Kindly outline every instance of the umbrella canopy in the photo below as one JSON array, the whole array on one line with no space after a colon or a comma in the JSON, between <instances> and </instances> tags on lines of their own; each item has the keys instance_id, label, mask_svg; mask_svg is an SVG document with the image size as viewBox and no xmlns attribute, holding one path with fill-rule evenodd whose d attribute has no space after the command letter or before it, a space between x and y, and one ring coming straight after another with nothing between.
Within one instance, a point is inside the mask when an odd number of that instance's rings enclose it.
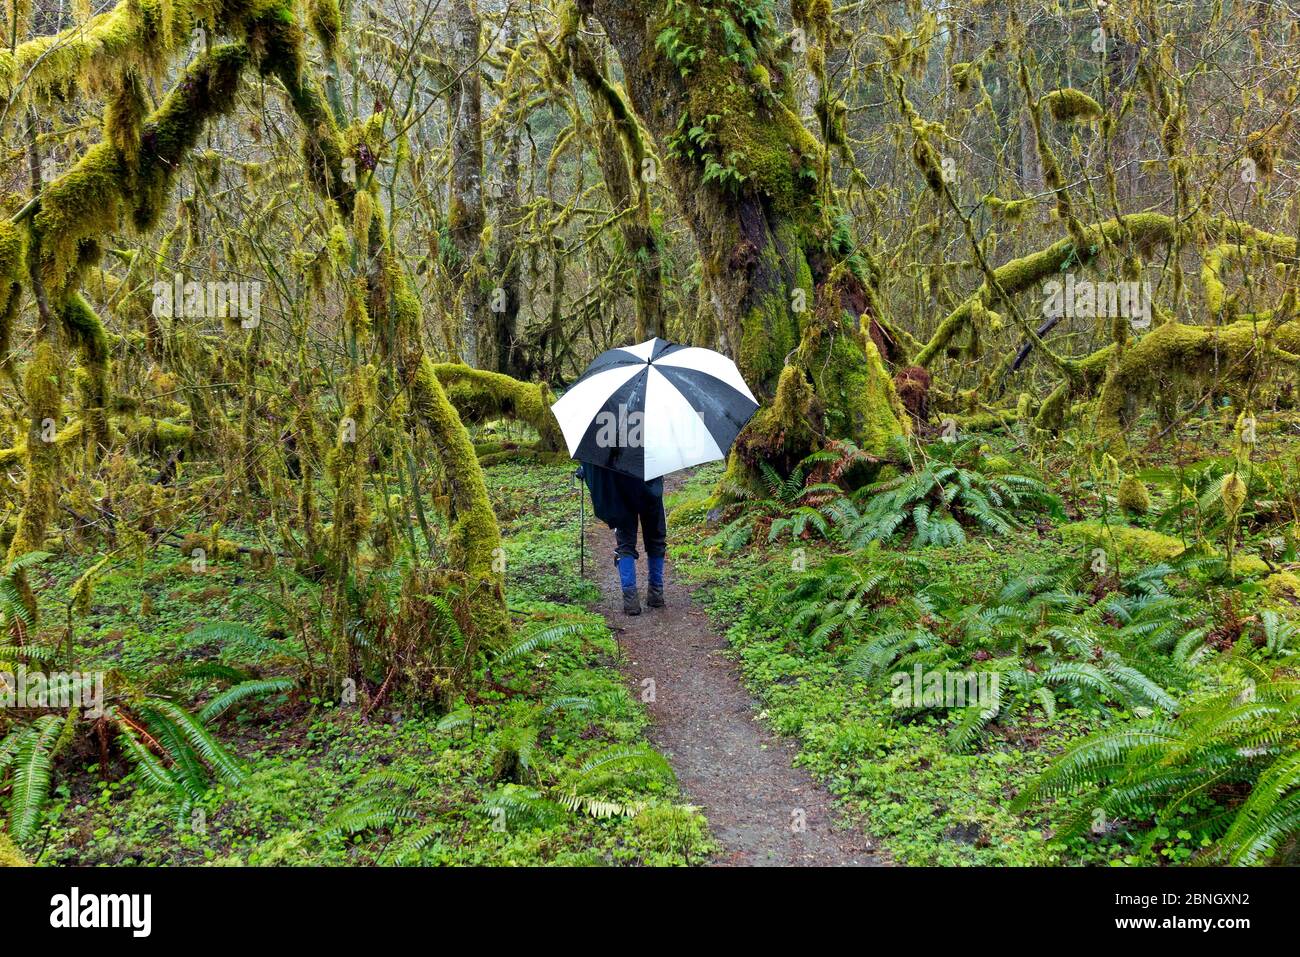
<instances>
[{"instance_id":1,"label":"umbrella canopy","mask_svg":"<svg viewBox=\"0 0 1300 957\"><path fill-rule=\"evenodd\" d=\"M742 427L759 407L732 360L712 350L677 345L655 338L637 345L609 350L597 357L568 391L552 407L573 458L647 480L697 464L723 458Z\"/></svg>"}]
</instances>

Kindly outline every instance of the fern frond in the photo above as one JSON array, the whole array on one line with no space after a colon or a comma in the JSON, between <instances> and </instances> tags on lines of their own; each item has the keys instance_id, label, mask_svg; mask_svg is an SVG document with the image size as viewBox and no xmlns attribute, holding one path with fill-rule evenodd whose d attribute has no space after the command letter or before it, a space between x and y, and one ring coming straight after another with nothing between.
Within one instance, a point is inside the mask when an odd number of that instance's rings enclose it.
<instances>
[{"instance_id":1,"label":"fern frond","mask_svg":"<svg viewBox=\"0 0 1300 957\"><path fill-rule=\"evenodd\" d=\"M206 704L198 716L201 722L208 724L235 705L250 698L259 697L290 691L296 686L296 682L289 678L270 678L245 681L223 691Z\"/></svg>"},{"instance_id":2,"label":"fern frond","mask_svg":"<svg viewBox=\"0 0 1300 957\"><path fill-rule=\"evenodd\" d=\"M540 648L549 647L574 637L590 635L594 625L579 623L564 623L541 628L527 635L512 646L501 651L493 660L498 664L504 664L529 654Z\"/></svg>"},{"instance_id":3,"label":"fern frond","mask_svg":"<svg viewBox=\"0 0 1300 957\"><path fill-rule=\"evenodd\" d=\"M12 761L13 770L9 803L9 835L16 844L23 845L34 837L42 821L44 808L50 792L54 743L58 740L64 721L57 715L45 715L38 718L22 734L14 751Z\"/></svg>"}]
</instances>

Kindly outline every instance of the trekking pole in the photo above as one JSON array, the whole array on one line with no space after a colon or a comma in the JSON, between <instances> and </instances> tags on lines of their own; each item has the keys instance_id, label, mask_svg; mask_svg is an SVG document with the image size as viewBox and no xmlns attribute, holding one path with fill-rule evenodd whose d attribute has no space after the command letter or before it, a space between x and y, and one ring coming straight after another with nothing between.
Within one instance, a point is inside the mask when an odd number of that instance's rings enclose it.
<instances>
[{"instance_id":1,"label":"trekking pole","mask_svg":"<svg viewBox=\"0 0 1300 957\"><path fill-rule=\"evenodd\" d=\"M580 516L578 540L580 555L580 578L585 578L585 537L584 533L585 521L585 492L581 468L575 473L580 507L579 512Z\"/></svg>"}]
</instances>

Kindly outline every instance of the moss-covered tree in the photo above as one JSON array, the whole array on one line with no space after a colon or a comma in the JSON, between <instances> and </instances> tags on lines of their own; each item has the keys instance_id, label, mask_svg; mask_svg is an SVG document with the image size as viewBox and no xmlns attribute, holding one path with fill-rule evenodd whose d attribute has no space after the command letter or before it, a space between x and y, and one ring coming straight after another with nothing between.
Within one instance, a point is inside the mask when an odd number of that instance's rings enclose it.
<instances>
[{"instance_id":1,"label":"moss-covered tree","mask_svg":"<svg viewBox=\"0 0 1300 957\"><path fill-rule=\"evenodd\" d=\"M578 10L599 20L620 58L631 103L665 155L668 178L700 251L707 289L724 343L755 390L770 403L736 445L741 459L753 463L762 457L790 464L824 438L851 438L868 452L884 452L907 428L884 364L895 346L872 295L873 271L835 199L825 147L796 115L795 76L788 38L779 33L772 4L731 1L706 6L685 0L582 0ZM814 6L816 17L830 12Z\"/></svg>"}]
</instances>

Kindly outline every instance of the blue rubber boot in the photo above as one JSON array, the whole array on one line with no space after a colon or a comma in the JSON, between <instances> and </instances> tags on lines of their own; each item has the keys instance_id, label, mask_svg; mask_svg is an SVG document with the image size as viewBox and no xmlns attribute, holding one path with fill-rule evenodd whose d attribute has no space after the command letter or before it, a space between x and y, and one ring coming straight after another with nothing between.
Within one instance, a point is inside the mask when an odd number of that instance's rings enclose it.
<instances>
[{"instance_id":1,"label":"blue rubber boot","mask_svg":"<svg viewBox=\"0 0 1300 957\"><path fill-rule=\"evenodd\" d=\"M664 607L664 574L665 560L664 556L647 556L649 582L647 594L647 606L654 608Z\"/></svg>"},{"instance_id":2,"label":"blue rubber boot","mask_svg":"<svg viewBox=\"0 0 1300 957\"><path fill-rule=\"evenodd\" d=\"M623 596L623 609L626 615L640 615L641 609L636 583L636 559L627 555L617 559L617 564Z\"/></svg>"}]
</instances>

